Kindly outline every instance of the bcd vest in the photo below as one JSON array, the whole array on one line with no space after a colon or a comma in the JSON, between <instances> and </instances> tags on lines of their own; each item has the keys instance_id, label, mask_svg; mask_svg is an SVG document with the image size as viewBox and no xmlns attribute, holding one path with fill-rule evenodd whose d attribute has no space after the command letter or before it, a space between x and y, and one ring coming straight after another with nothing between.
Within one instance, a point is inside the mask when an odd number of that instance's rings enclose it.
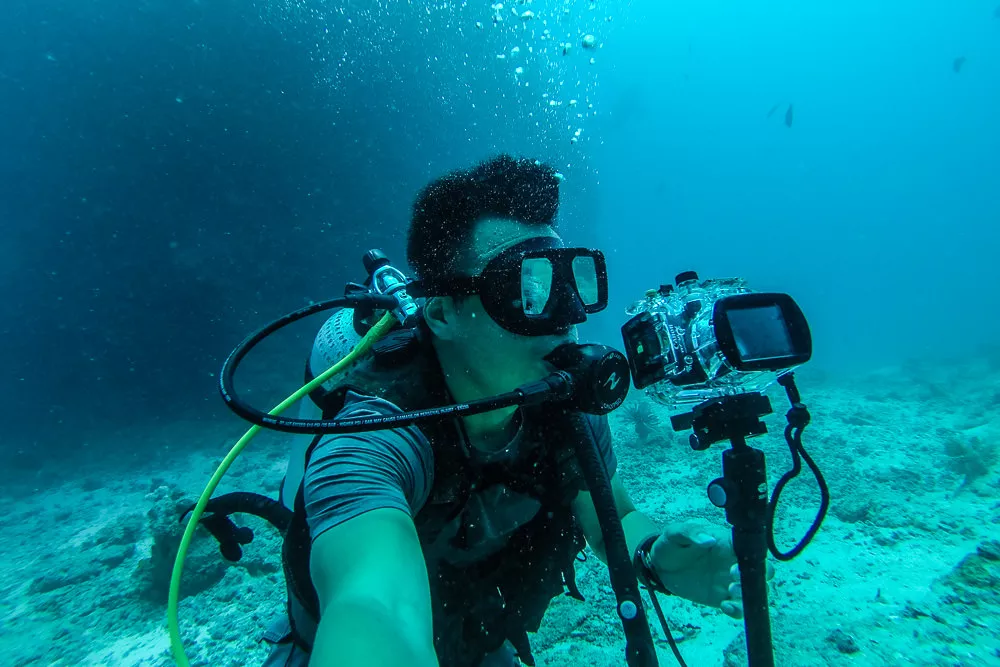
<instances>
[{"instance_id":1,"label":"bcd vest","mask_svg":"<svg viewBox=\"0 0 1000 667\"><path fill-rule=\"evenodd\" d=\"M473 492L498 484L536 499L542 506L533 519L516 530L502 550L468 567L456 567L442 561L427 563L433 614L434 644L441 667L476 667L483 658L509 640L524 664L535 665L526 632L536 632L551 600L561 593L583 600L575 584L574 563L586 543L570 509L570 502L585 486L573 452L573 443L561 441L559 434L545 432L542 419L532 419L533 411L525 409L522 414L525 431L517 461L476 465L467 454L467 442L458 419L418 424L434 454L434 482L425 506L413 518L422 546L433 544L444 528L461 515ZM323 409L324 420L335 417L343 407L347 391L385 399L406 412L453 403L432 347L412 330L396 330L377 343L372 353L337 378L341 384L333 391L315 391L311 398ZM290 610L296 642L309 651L313 640L297 630L291 607L306 611L314 628L319 616L318 599L309 574L310 536L300 484L283 545L282 559L290 597ZM466 533L464 520L450 543L454 549L465 548ZM306 465L322 436L316 436L306 455Z\"/></svg>"}]
</instances>

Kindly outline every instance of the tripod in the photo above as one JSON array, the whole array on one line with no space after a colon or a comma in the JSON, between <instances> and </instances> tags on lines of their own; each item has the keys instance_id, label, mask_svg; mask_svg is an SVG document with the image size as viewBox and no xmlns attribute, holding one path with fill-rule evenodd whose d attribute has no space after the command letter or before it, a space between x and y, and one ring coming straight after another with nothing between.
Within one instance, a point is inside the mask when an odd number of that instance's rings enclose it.
<instances>
[{"instance_id":1,"label":"tripod","mask_svg":"<svg viewBox=\"0 0 1000 667\"><path fill-rule=\"evenodd\" d=\"M767 433L767 427L760 418L773 412L770 401L764 394L750 393L714 398L701 403L689 413L673 416L670 421L675 431L691 429L690 444L697 452L706 450L714 443L728 440L731 446L722 453L722 476L710 482L707 490L710 502L725 510L726 519L732 528L733 547L740 571L749 667L774 667L766 572L766 557L769 550L779 560L786 561L796 557L808 544L821 524L829 504L829 492L821 472L803 447L801 437L810 417L795 385L793 372L778 377L779 384L784 387L792 406L786 415L785 438L792 455L793 466L779 481L769 503L765 454L747 444L747 438ZM801 458L805 460L819 483L821 494L821 508L805 536L790 552L780 552L775 546L773 536L773 518L780 494L785 485L801 471Z\"/></svg>"}]
</instances>

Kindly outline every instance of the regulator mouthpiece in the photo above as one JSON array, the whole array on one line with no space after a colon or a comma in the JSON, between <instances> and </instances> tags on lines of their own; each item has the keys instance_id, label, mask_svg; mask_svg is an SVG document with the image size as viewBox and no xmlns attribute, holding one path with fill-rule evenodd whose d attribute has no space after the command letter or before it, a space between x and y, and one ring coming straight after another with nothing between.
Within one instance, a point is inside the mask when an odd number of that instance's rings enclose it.
<instances>
[{"instance_id":1,"label":"regulator mouthpiece","mask_svg":"<svg viewBox=\"0 0 1000 667\"><path fill-rule=\"evenodd\" d=\"M595 344L566 343L558 347L544 358L563 373L572 378L572 392L568 402L576 409L589 414L607 414L621 405L628 392L631 379L628 361L625 355L611 347Z\"/></svg>"}]
</instances>

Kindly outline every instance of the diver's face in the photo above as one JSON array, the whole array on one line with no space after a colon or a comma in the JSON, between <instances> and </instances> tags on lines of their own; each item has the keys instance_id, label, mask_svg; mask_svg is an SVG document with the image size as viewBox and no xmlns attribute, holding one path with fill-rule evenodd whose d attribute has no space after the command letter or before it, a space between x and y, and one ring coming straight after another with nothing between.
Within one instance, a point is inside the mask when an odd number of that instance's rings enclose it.
<instances>
[{"instance_id":1,"label":"diver's face","mask_svg":"<svg viewBox=\"0 0 1000 667\"><path fill-rule=\"evenodd\" d=\"M541 360L559 344L577 340L577 329L573 325L566 334L546 336L524 336L508 331L495 322L484 309L479 295L464 298L456 308L461 342L470 361L481 368L496 368L498 373L518 376L517 382L534 380L548 371L547 365ZM469 275L479 275L490 260L505 249L533 237L544 236L559 237L551 227L526 224L511 220L487 218L478 222L474 228L468 254L463 262Z\"/></svg>"}]
</instances>

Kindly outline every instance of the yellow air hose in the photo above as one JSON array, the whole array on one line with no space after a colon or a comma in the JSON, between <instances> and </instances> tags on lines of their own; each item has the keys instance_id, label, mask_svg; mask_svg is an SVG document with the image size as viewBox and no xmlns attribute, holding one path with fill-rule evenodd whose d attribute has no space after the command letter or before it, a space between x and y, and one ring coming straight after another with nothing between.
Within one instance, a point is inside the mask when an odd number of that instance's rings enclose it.
<instances>
[{"instance_id":1,"label":"yellow air hose","mask_svg":"<svg viewBox=\"0 0 1000 667\"><path fill-rule=\"evenodd\" d=\"M180 636L178 612L180 584L184 560L198 523L209 500L231 465L249 443L261 430L260 425L253 425L236 443L217 468L202 493L191 514L180 542L172 572L169 590L167 613L171 648L176 664L180 667L189 667L189 662L185 654ZM340 372L359 357L367 353L373 344L394 326L395 321L392 313L387 313L366 334L345 357L284 400L268 413L273 416L279 415L304 396Z\"/></svg>"}]
</instances>

